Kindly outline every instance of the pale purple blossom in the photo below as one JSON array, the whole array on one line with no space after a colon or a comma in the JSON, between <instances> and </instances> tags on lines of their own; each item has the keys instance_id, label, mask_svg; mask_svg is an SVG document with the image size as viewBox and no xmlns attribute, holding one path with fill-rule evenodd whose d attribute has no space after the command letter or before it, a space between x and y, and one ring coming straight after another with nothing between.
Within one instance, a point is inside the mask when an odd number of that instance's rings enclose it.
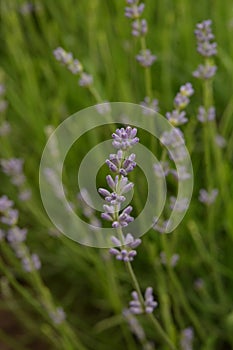
<instances>
[{"instance_id":1,"label":"pale purple blossom","mask_svg":"<svg viewBox=\"0 0 233 350\"><path fill-rule=\"evenodd\" d=\"M208 192L207 190L203 189L202 188L199 192L199 201L207 205L208 206L214 203L218 194L218 189L212 189L212 190Z\"/></svg>"},{"instance_id":2,"label":"pale purple blossom","mask_svg":"<svg viewBox=\"0 0 233 350\"><path fill-rule=\"evenodd\" d=\"M18 198L22 201L26 201L30 199L31 197L31 190L29 189L24 189L19 193Z\"/></svg>"},{"instance_id":3,"label":"pale purple blossom","mask_svg":"<svg viewBox=\"0 0 233 350\"><path fill-rule=\"evenodd\" d=\"M171 124L176 126L184 124L189 120L186 117L186 112L184 111L180 111L176 109L171 112L167 112L166 115L166 117Z\"/></svg>"},{"instance_id":4,"label":"pale purple blossom","mask_svg":"<svg viewBox=\"0 0 233 350\"><path fill-rule=\"evenodd\" d=\"M157 217L155 217L153 221L152 228L156 231L162 234L166 232L166 229L168 225L169 221L170 220L165 220L163 221L161 220Z\"/></svg>"},{"instance_id":5,"label":"pale purple blossom","mask_svg":"<svg viewBox=\"0 0 233 350\"><path fill-rule=\"evenodd\" d=\"M184 181L190 178L191 176L191 174L187 171L186 166L181 165L180 167L179 165L179 175L177 171L178 170L172 169L171 168L170 173L174 175L175 178L179 181Z\"/></svg>"},{"instance_id":6,"label":"pale purple blossom","mask_svg":"<svg viewBox=\"0 0 233 350\"><path fill-rule=\"evenodd\" d=\"M7 240L11 243L15 243L24 242L26 238L28 230L25 228L22 229L17 226L13 226L15 227L10 228L7 233Z\"/></svg>"},{"instance_id":7,"label":"pale purple blossom","mask_svg":"<svg viewBox=\"0 0 233 350\"><path fill-rule=\"evenodd\" d=\"M11 176L21 175L23 170L23 166L24 160L19 158L13 158L9 159L1 159L0 162L1 166L3 171L6 175Z\"/></svg>"},{"instance_id":8,"label":"pale purple blossom","mask_svg":"<svg viewBox=\"0 0 233 350\"><path fill-rule=\"evenodd\" d=\"M196 30L194 31L197 41L197 52L201 54L201 55L205 57L209 57L213 56L217 54L217 44L211 41L214 39L214 34L213 36L211 25L212 25L212 21L210 20L206 20L196 25Z\"/></svg>"},{"instance_id":9,"label":"pale purple blossom","mask_svg":"<svg viewBox=\"0 0 233 350\"><path fill-rule=\"evenodd\" d=\"M182 212L186 210L187 210L187 209L189 205L189 203L188 198L184 198L178 199L172 196L170 198L170 208L175 211L178 212Z\"/></svg>"},{"instance_id":10,"label":"pale purple blossom","mask_svg":"<svg viewBox=\"0 0 233 350\"><path fill-rule=\"evenodd\" d=\"M174 254L170 257L169 261L165 252L161 252L160 255L160 260L163 265L170 265L171 267L175 267L177 264L180 258L179 254Z\"/></svg>"},{"instance_id":11,"label":"pale purple blossom","mask_svg":"<svg viewBox=\"0 0 233 350\"><path fill-rule=\"evenodd\" d=\"M163 177L168 175L170 171L169 163L165 161L157 163L156 162L153 166L154 171L157 177Z\"/></svg>"},{"instance_id":12,"label":"pale purple blossom","mask_svg":"<svg viewBox=\"0 0 233 350\"><path fill-rule=\"evenodd\" d=\"M88 87L92 85L93 83L93 76L84 72L81 75L81 76L79 80L79 86L84 87Z\"/></svg>"},{"instance_id":13,"label":"pale purple blossom","mask_svg":"<svg viewBox=\"0 0 233 350\"><path fill-rule=\"evenodd\" d=\"M13 201L12 201L5 195L4 195L0 197L0 212L4 213L6 211L12 207L13 205Z\"/></svg>"},{"instance_id":14,"label":"pale purple blossom","mask_svg":"<svg viewBox=\"0 0 233 350\"><path fill-rule=\"evenodd\" d=\"M103 115L110 112L111 110L111 106L109 102L107 101L105 101L105 102L98 104L95 106L97 111L100 115Z\"/></svg>"},{"instance_id":15,"label":"pale purple blossom","mask_svg":"<svg viewBox=\"0 0 233 350\"><path fill-rule=\"evenodd\" d=\"M182 131L178 128L174 128L169 131L166 131L161 135L160 140L164 145L168 146L177 147L182 145L185 143Z\"/></svg>"},{"instance_id":16,"label":"pale purple blossom","mask_svg":"<svg viewBox=\"0 0 233 350\"><path fill-rule=\"evenodd\" d=\"M169 158L175 162L180 162L184 161L187 157L187 153L185 147L181 146L179 147L174 148L168 152L169 156Z\"/></svg>"},{"instance_id":17,"label":"pale purple blossom","mask_svg":"<svg viewBox=\"0 0 233 350\"><path fill-rule=\"evenodd\" d=\"M207 110L202 106L200 106L198 110L198 112L197 119L202 123L204 123L208 121L211 121L215 120L216 114L215 108L213 106L211 107Z\"/></svg>"},{"instance_id":18,"label":"pale purple blossom","mask_svg":"<svg viewBox=\"0 0 233 350\"><path fill-rule=\"evenodd\" d=\"M1 217L0 221L5 224L9 226L12 226L16 224L18 220L18 216L19 216L18 210L14 209L10 209L8 210L3 214L5 215Z\"/></svg>"},{"instance_id":19,"label":"pale purple blossom","mask_svg":"<svg viewBox=\"0 0 233 350\"><path fill-rule=\"evenodd\" d=\"M141 341L146 339L145 333L143 328L140 324L135 316L131 313L129 309L125 309L124 311L123 309L123 315L127 321L132 332L140 341L141 339Z\"/></svg>"},{"instance_id":20,"label":"pale purple blossom","mask_svg":"<svg viewBox=\"0 0 233 350\"><path fill-rule=\"evenodd\" d=\"M215 136L215 143L221 148L222 148L226 147L227 141L226 143L226 139L222 136L218 134Z\"/></svg>"},{"instance_id":21,"label":"pale purple blossom","mask_svg":"<svg viewBox=\"0 0 233 350\"><path fill-rule=\"evenodd\" d=\"M64 322L66 318L66 315L62 307L58 307L53 311L49 312L49 315L55 325L58 325Z\"/></svg>"},{"instance_id":22,"label":"pale purple blossom","mask_svg":"<svg viewBox=\"0 0 233 350\"><path fill-rule=\"evenodd\" d=\"M127 4L130 5L125 8L125 15L127 18L136 19L140 17L145 7L145 5L144 3L138 4L134 2L130 3Z\"/></svg>"},{"instance_id":23,"label":"pale purple blossom","mask_svg":"<svg viewBox=\"0 0 233 350\"><path fill-rule=\"evenodd\" d=\"M158 306L158 302L154 300L152 287L147 287L144 296L144 303L142 306L137 292L135 291L134 291L131 293L132 297L132 301L130 301L129 306L130 306L130 310L132 314L152 313L157 306Z\"/></svg>"},{"instance_id":24,"label":"pale purple blossom","mask_svg":"<svg viewBox=\"0 0 233 350\"><path fill-rule=\"evenodd\" d=\"M153 115L160 110L158 105L159 103L157 99L151 99L150 97L146 96L142 102L141 101L140 105L145 108L142 108L142 113L145 115Z\"/></svg>"},{"instance_id":25,"label":"pale purple blossom","mask_svg":"<svg viewBox=\"0 0 233 350\"><path fill-rule=\"evenodd\" d=\"M217 67L215 65L211 65L207 63L204 65L202 64L198 66L198 68L193 72L193 76L196 78L201 79L208 79L212 78L215 74L217 70Z\"/></svg>"},{"instance_id":26,"label":"pale purple blossom","mask_svg":"<svg viewBox=\"0 0 233 350\"><path fill-rule=\"evenodd\" d=\"M111 171L122 175L126 177L129 172L133 171L136 166L135 157L136 157L135 154L131 154L126 158L124 160L124 154L122 150L118 150L117 154L110 154L109 159L106 160L106 163Z\"/></svg>"},{"instance_id":27,"label":"pale purple blossom","mask_svg":"<svg viewBox=\"0 0 233 350\"><path fill-rule=\"evenodd\" d=\"M141 50L139 54L136 57L137 61L139 62L141 66L146 67L150 67L156 61L157 57L151 53L152 52L148 49L144 49L146 50Z\"/></svg>"},{"instance_id":28,"label":"pale purple blossom","mask_svg":"<svg viewBox=\"0 0 233 350\"><path fill-rule=\"evenodd\" d=\"M194 335L193 328L191 327L187 327L189 328L186 328L182 331L181 336L180 342L181 350L192 350L193 348L193 341Z\"/></svg>"},{"instance_id":29,"label":"pale purple blossom","mask_svg":"<svg viewBox=\"0 0 233 350\"><path fill-rule=\"evenodd\" d=\"M36 254L32 254L31 256L27 256L23 257L22 262L23 269L27 272L31 272L35 270L39 270L41 267L41 262L38 255Z\"/></svg>"},{"instance_id":30,"label":"pale purple blossom","mask_svg":"<svg viewBox=\"0 0 233 350\"><path fill-rule=\"evenodd\" d=\"M138 20L138 19L132 22L132 35L137 37L142 36L146 34L148 30L147 21L144 19Z\"/></svg>"},{"instance_id":31,"label":"pale purple blossom","mask_svg":"<svg viewBox=\"0 0 233 350\"><path fill-rule=\"evenodd\" d=\"M137 253L135 249L141 244L141 239L137 238L134 238L132 234L128 233L125 237L123 237L122 241L116 237L113 236L112 239L113 244L117 246L123 246L123 248L110 248L109 252L112 256L113 254L117 260L120 260L126 262L133 261L134 257L138 254Z\"/></svg>"}]
</instances>

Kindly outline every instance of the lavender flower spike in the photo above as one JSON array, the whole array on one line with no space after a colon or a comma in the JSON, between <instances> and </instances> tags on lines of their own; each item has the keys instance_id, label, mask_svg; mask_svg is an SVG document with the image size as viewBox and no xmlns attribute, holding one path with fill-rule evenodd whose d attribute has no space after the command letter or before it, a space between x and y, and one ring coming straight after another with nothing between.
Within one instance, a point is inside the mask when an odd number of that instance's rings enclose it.
<instances>
[{"instance_id":1,"label":"lavender flower spike","mask_svg":"<svg viewBox=\"0 0 233 350\"><path fill-rule=\"evenodd\" d=\"M212 27L211 29L212 21L210 20L206 20L196 25L196 30L194 31L197 41L197 50L202 56L207 57L208 57L216 55L217 51L217 45L215 42L211 42L214 38L214 36L212 32Z\"/></svg>"}]
</instances>

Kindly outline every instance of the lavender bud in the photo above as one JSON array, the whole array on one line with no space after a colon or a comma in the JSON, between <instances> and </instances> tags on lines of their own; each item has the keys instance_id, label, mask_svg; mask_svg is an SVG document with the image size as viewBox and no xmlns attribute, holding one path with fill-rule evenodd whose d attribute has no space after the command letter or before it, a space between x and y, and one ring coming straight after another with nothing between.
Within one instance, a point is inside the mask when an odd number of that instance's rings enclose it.
<instances>
[{"instance_id":1,"label":"lavender bud","mask_svg":"<svg viewBox=\"0 0 233 350\"><path fill-rule=\"evenodd\" d=\"M137 61L139 62L141 66L145 67L149 67L156 61L157 57L151 53L152 52L148 49L147 49L140 51L140 52L136 57Z\"/></svg>"}]
</instances>

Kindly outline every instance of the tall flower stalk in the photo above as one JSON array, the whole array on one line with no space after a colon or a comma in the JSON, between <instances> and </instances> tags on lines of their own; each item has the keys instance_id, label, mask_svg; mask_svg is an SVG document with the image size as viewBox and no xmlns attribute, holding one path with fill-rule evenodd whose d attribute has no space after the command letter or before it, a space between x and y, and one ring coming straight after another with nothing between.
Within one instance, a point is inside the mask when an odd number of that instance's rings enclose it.
<instances>
[{"instance_id":1,"label":"tall flower stalk","mask_svg":"<svg viewBox=\"0 0 233 350\"><path fill-rule=\"evenodd\" d=\"M136 167L135 154L127 152L140 140L136 137L137 129L129 126L125 128L117 129L113 136L113 147L117 150L117 154L111 154L106 163L111 171L116 175L114 179L110 174L106 178L107 183L111 191L100 187L99 192L104 198L107 203L103 205L104 212L100 215L104 220L111 222L111 226L116 229L116 236L111 237L113 244L118 246L118 248L110 248L110 254L114 256L118 260L124 261L133 285L135 289L132 293L133 300L129 303L131 313L136 314L140 314L145 313L152 323L158 335L172 350L176 348L152 313L158 304L154 299L153 294L153 289L148 286L143 297L140 286L131 264L137 254L136 248L141 244L141 239L133 237L131 233L124 234L122 229L127 227L134 219L131 215L133 209L130 205L123 209L122 206L126 199L124 194L133 189L134 184L128 180L128 174Z\"/></svg>"}]
</instances>

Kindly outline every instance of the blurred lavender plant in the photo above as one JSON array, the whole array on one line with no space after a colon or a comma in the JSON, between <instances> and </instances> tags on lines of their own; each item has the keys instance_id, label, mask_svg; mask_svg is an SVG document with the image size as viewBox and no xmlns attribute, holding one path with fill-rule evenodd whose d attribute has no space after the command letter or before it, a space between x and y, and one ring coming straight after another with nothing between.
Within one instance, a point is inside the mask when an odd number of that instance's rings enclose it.
<instances>
[{"instance_id":1,"label":"blurred lavender plant","mask_svg":"<svg viewBox=\"0 0 233 350\"><path fill-rule=\"evenodd\" d=\"M27 234L27 229L24 228L22 229L17 226L18 219L19 215L18 210L12 208L14 204L8 197L4 195L4 196L0 197L0 220L5 226L2 232L4 236L7 240L9 244L14 251L17 258L21 259L23 269L27 272L31 272L31 271L40 269L41 265L40 259L37 254L30 255L29 249L25 243L26 238Z\"/></svg>"},{"instance_id":2,"label":"blurred lavender plant","mask_svg":"<svg viewBox=\"0 0 233 350\"><path fill-rule=\"evenodd\" d=\"M161 264L166 265L170 265L171 267L175 267L177 264L180 258L179 254L174 254L169 258L171 259L168 259L166 253L162 251L160 254L160 258Z\"/></svg>"},{"instance_id":3,"label":"blurred lavender plant","mask_svg":"<svg viewBox=\"0 0 233 350\"><path fill-rule=\"evenodd\" d=\"M212 190L208 192L207 190L203 189L201 189L199 193L199 201L208 206L214 203L218 194L218 189L212 189Z\"/></svg>"},{"instance_id":4,"label":"blurred lavender plant","mask_svg":"<svg viewBox=\"0 0 233 350\"><path fill-rule=\"evenodd\" d=\"M210 20L206 20L196 25L195 35L197 40L197 52L202 56L206 59L205 60L204 64L199 65L197 69L193 72L193 76L197 78L207 80L205 79L210 79L215 75L217 68L213 63L213 61L209 59L217 54L217 44L211 41L213 41L214 37L211 26L212 26L212 21Z\"/></svg>"},{"instance_id":5,"label":"blurred lavender plant","mask_svg":"<svg viewBox=\"0 0 233 350\"><path fill-rule=\"evenodd\" d=\"M93 77L89 74L84 71L82 65L78 59L74 58L72 53L70 52L65 51L62 47L57 47L53 52L55 59L67 68L72 74L80 76L79 77L79 85L82 87L89 87L92 85L93 81Z\"/></svg>"},{"instance_id":6,"label":"blurred lavender plant","mask_svg":"<svg viewBox=\"0 0 233 350\"><path fill-rule=\"evenodd\" d=\"M183 110L189 105L190 101L189 97L193 95L194 91L192 86L191 83L187 83L181 87L179 92L176 96L174 100L174 109L172 112L168 112L166 113L166 117L172 125L176 126L184 124L189 120L186 117L186 112Z\"/></svg>"},{"instance_id":7,"label":"blurred lavender plant","mask_svg":"<svg viewBox=\"0 0 233 350\"><path fill-rule=\"evenodd\" d=\"M194 335L192 327L188 327L183 330L181 334L181 338L180 342L181 350L192 350L193 348L193 341Z\"/></svg>"},{"instance_id":8,"label":"blurred lavender plant","mask_svg":"<svg viewBox=\"0 0 233 350\"><path fill-rule=\"evenodd\" d=\"M21 201L26 201L30 199L31 197L31 191L26 185L26 178L23 169L24 160L19 158L11 158L9 159L1 159L0 162L1 167L3 172L4 173L8 176L9 176L11 183L16 186L19 190L19 194L18 196Z\"/></svg>"}]
</instances>

